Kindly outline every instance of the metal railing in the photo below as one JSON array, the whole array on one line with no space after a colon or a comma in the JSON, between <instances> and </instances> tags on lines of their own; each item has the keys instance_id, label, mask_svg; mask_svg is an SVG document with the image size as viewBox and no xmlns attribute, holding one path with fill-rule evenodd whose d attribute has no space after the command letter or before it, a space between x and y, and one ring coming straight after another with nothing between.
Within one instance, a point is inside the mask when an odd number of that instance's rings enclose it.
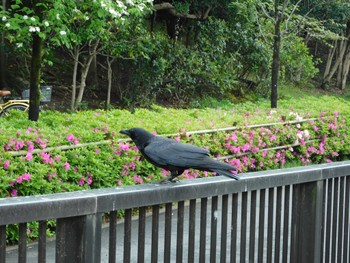
<instances>
[{"instance_id":1,"label":"metal railing","mask_svg":"<svg viewBox=\"0 0 350 263\"><path fill-rule=\"evenodd\" d=\"M19 223L18 262L26 262L26 226L28 222L39 221L39 235L37 258L38 262L130 262L304 262L349 262L350 162L345 162L243 174L239 182L221 176L191 180L184 180L174 184L160 185L152 184L29 197L8 198L0 200L0 262L6 262L6 225ZM50 219L56 219L55 260L47 257L46 221ZM102 218L103 213L109 213L108 228L103 227ZM118 223L116 211L124 210L123 224Z\"/></svg>"}]
</instances>

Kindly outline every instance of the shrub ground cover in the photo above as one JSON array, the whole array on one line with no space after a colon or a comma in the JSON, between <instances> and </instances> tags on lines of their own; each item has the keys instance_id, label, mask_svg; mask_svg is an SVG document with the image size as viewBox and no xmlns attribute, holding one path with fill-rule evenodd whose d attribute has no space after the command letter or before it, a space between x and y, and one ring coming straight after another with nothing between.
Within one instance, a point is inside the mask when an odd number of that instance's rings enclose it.
<instances>
[{"instance_id":1,"label":"shrub ground cover","mask_svg":"<svg viewBox=\"0 0 350 263\"><path fill-rule=\"evenodd\" d=\"M326 96L319 98L308 97L298 101L291 99L281 100L279 110L270 110L268 101L261 101L234 106L231 110L205 108L184 110L168 109L153 105L151 109L138 109L133 114L125 110L99 111L87 111L71 114L52 111L43 112L38 123L29 122L23 112L17 112L10 117L2 119L0 125L0 141L1 145L0 162L0 198L6 197L41 194L144 183L160 179L165 173L142 159L137 149L131 142L120 141L118 130L138 126L161 134L180 133L174 139L208 148L213 156L232 156L225 160L236 166L240 172L279 168L294 165L304 165L347 159L349 154L348 131L348 113L350 108L347 101L333 97ZM235 131L193 135L189 136L187 131L228 127L237 126ZM113 138L110 142L67 150L62 150L56 147L103 141L107 138ZM186 171L184 177L191 178L199 176L208 176L208 173L199 173L195 171ZM270 127L248 128L248 124L281 123ZM300 120L313 117L321 118L293 125L285 123L288 121ZM281 147L279 150L269 148ZM23 154L13 156L16 152ZM40 153L33 153L38 149Z\"/></svg>"},{"instance_id":2,"label":"shrub ground cover","mask_svg":"<svg viewBox=\"0 0 350 263\"><path fill-rule=\"evenodd\" d=\"M154 106L150 109L137 109L134 114L124 110L100 111L85 111L72 114L47 111L42 113L40 121L36 123L26 120L25 113L15 112L8 118L1 119L0 128L0 198L51 193L137 184L158 180L166 175L166 171L158 169L143 159L135 146L129 141L120 139L119 130L136 126L140 126L159 134L169 134L178 133L173 138L182 142L191 143L209 149L212 155L236 166L240 173L254 171L320 163L348 159L350 151L349 134L348 128L350 107L348 101L338 98L325 96L320 98L301 99L297 101L293 99L280 100L280 109L270 110L267 100L237 105L225 110L208 108L183 110L170 109ZM212 133L192 134L188 131L231 127L237 125L237 129ZM8 242L15 242L18 237L18 229L15 225L7 228ZM187 170L180 179L211 175L210 173ZM29 223L30 234L29 239L37 237L38 223ZM250 124L276 123L271 126L262 126L251 128ZM64 150L58 147L75 147L81 144L89 144L81 147ZM49 235L54 227L54 222L50 222ZM302 121L293 124L289 121ZM93 142L103 142L98 145Z\"/></svg>"}]
</instances>

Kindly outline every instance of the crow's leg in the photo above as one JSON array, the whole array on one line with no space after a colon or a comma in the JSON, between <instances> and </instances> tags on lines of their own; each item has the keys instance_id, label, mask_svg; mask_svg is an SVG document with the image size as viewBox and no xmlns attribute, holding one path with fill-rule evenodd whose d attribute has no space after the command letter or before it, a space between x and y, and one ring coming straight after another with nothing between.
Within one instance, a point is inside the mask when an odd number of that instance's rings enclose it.
<instances>
[{"instance_id":1,"label":"crow's leg","mask_svg":"<svg viewBox=\"0 0 350 263\"><path fill-rule=\"evenodd\" d=\"M174 183L173 179L174 179L183 173L183 171L171 171L171 175L159 181L153 183L158 184L162 184L171 183L169 182Z\"/></svg>"}]
</instances>

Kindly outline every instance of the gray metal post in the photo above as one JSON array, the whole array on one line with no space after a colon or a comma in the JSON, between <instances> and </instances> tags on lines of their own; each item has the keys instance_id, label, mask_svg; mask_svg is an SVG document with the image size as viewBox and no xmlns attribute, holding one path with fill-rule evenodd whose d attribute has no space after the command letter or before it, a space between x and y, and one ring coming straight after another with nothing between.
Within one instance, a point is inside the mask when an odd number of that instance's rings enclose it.
<instances>
[{"instance_id":1,"label":"gray metal post","mask_svg":"<svg viewBox=\"0 0 350 263\"><path fill-rule=\"evenodd\" d=\"M57 219L56 236L56 263L95 263L100 262L101 256L101 239L102 217L102 213L97 214Z\"/></svg>"},{"instance_id":2,"label":"gray metal post","mask_svg":"<svg viewBox=\"0 0 350 263\"><path fill-rule=\"evenodd\" d=\"M293 186L292 218L291 256L291 262L300 263L320 262L321 246L321 238L323 205L323 181L300 184Z\"/></svg>"}]
</instances>

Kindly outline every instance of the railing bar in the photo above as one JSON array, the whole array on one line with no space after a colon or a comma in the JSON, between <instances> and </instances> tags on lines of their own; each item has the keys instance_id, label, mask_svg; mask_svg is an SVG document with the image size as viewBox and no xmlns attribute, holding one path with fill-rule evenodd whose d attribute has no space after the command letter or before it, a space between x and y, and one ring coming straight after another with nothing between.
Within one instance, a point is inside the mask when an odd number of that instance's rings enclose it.
<instances>
[{"instance_id":1,"label":"railing bar","mask_svg":"<svg viewBox=\"0 0 350 263\"><path fill-rule=\"evenodd\" d=\"M338 254L337 252L338 258L338 262L340 262L342 261L342 257L344 238L344 214L345 202L344 204L345 198L344 199L345 191L345 177L340 177L339 179L340 183L339 194L339 205L338 209L339 211L338 230Z\"/></svg>"},{"instance_id":2,"label":"railing bar","mask_svg":"<svg viewBox=\"0 0 350 263\"><path fill-rule=\"evenodd\" d=\"M332 230L332 261L330 262L337 262L337 232L338 220L337 220L339 215L338 211L339 205L339 178L335 178L334 181L334 199L333 203L334 203L333 207L333 211Z\"/></svg>"},{"instance_id":3,"label":"railing bar","mask_svg":"<svg viewBox=\"0 0 350 263\"><path fill-rule=\"evenodd\" d=\"M27 223L20 223L19 226L19 233L18 250L18 263L26 263L26 237L27 227Z\"/></svg>"},{"instance_id":4,"label":"railing bar","mask_svg":"<svg viewBox=\"0 0 350 263\"><path fill-rule=\"evenodd\" d=\"M282 253L282 262L287 262L288 258L288 251L289 231L289 227L290 221L289 223L290 211L290 185L286 185L284 189L284 208L283 227L283 231L282 238L283 236Z\"/></svg>"},{"instance_id":5,"label":"railing bar","mask_svg":"<svg viewBox=\"0 0 350 263\"><path fill-rule=\"evenodd\" d=\"M206 260L206 239L207 219L207 212L208 198L202 198L201 201L201 206L200 219L201 217L200 226L200 247L199 262L204 263Z\"/></svg>"},{"instance_id":6,"label":"railing bar","mask_svg":"<svg viewBox=\"0 0 350 263\"><path fill-rule=\"evenodd\" d=\"M328 184L327 203L327 211L326 226L325 247L325 261L326 263L330 262L331 250L331 235L332 223L332 219L333 201L332 203L333 197L333 192L334 182L333 178L328 180Z\"/></svg>"},{"instance_id":7,"label":"railing bar","mask_svg":"<svg viewBox=\"0 0 350 263\"><path fill-rule=\"evenodd\" d=\"M221 220L221 239L220 258L220 262L226 262L226 258L227 240L227 231L228 211L228 195L223 195L222 198Z\"/></svg>"},{"instance_id":8,"label":"railing bar","mask_svg":"<svg viewBox=\"0 0 350 263\"><path fill-rule=\"evenodd\" d=\"M268 211L268 220L267 225L268 223L267 236L267 262L272 262L272 258L273 254L272 252L273 248L273 240L274 212L274 188L270 188L269 190L268 188L268 202L269 206Z\"/></svg>"},{"instance_id":9,"label":"railing bar","mask_svg":"<svg viewBox=\"0 0 350 263\"><path fill-rule=\"evenodd\" d=\"M282 194L283 188L281 187L277 187L277 191L276 210L276 221L275 228L276 226L275 235L275 262L280 262L280 256L281 248L280 250L281 242L281 236L282 230L281 232L282 212Z\"/></svg>"},{"instance_id":10,"label":"railing bar","mask_svg":"<svg viewBox=\"0 0 350 263\"><path fill-rule=\"evenodd\" d=\"M158 263L158 247L159 229L159 205L154 205L152 208L152 239L151 258L151 262L154 263Z\"/></svg>"},{"instance_id":11,"label":"railing bar","mask_svg":"<svg viewBox=\"0 0 350 263\"><path fill-rule=\"evenodd\" d=\"M117 238L116 240L117 234L116 230L117 222L117 211L111 211L109 221L110 219L109 228L109 263L115 263L116 261L116 248L117 242L116 244Z\"/></svg>"},{"instance_id":12,"label":"railing bar","mask_svg":"<svg viewBox=\"0 0 350 263\"><path fill-rule=\"evenodd\" d=\"M237 246L237 229L238 209L238 194L232 194L232 206L231 225L231 246L230 261L231 263L235 263L236 262Z\"/></svg>"},{"instance_id":13,"label":"railing bar","mask_svg":"<svg viewBox=\"0 0 350 263\"><path fill-rule=\"evenodd\" d=\"M259 194L260 198L259 211L259 221L258 240L258 257L257 259L259 263L265 262L264 261L264 240L265 220L265 205L266 189L261 189Z\"/></svg>"},{"instance_id":14,"label":"railing bar","mask_svg":"<svg viewBox=\"0 0 350 263\"><path fill-rule=\"evenodd\" d=\"M46 261L46 232L47 222L45 221L39 221L39 228L38 247L38 263L45 263Z\"/></svg>"},{"instance_id":15,"label":"railing bar","mask_svg":"<svg viewBox=\"0 0 350 263\"><path fill-rule=\"evenodd\" d=\"M327 217L327 212L328 206L327 208L328 189L328 180L324 180L323 183L324 185L323 190L324 188L323 195L323 210L321 222L322 229L321 230L321 245L320 262L324 262L325 263L325 249L326 243L325 239L326 237L327 221L326 223Z\"/></svg>"},{"instance_id":16,"label":"railing bar","mask_svg":"<svg viewBox=\"0 0 350 263\"><path fill-rule=\"evenodd\" d=\"M129 263L131 260L131 233L132 215L132 209L127 209L125 210L124 229L124 263Z\"/></svg>"},{"instance_id":17,"label":"railing bar","mask_svg":"<svg viewBox=\"0 0 350 263\"><path fill-rule=\"evenodd\" d=\"M178 263L182 263L183 261L183 242L184 224L184 201L179 201L178 204L178 208L177 227L177 237L176 256L176 262Z\"/></svg>"},{"instance_id":18,"label":"railing bar","mask_svg":"<svg viewBox=\"0 0 350 263\"><path fill-rule=\"evenodd\" d=\"M189 224L188 243L188 262L194 262L195 250L195 230L196 210L196 199L192 199L191 201L190 199L189 212Z\"/></svg>"},{"instance_id":19,"label":"railing bar","mask_svg":"<svg viewBox=\"0 0 350 263\"><path fill-rule=\"evenodd\" d=\"M244 263L245 261L246 263L246 245L247 227L247 196L248 196L247 192L243 192L242 195L242 201L241 220L241 229L240 248L240 262Z\"/></svg>"},{"instance_id":20,"label":"railing bar","mask_svg":"<svg viewBox=\"0 0 350 263\"><path fill-rule=\"evenodd\" d=\"M249 247L249 262L255 262L255 238L256 230L255 232L256 224L256 201L257 191L252 191L251 193L251 197L250 216L250 228Z\"/></svg>"},{"instance_id":21,"label":"railing bar","mask_svg":"<svg viewBox=\"0 0 350 263\"><path fill-rule=\"evenodd\" d=\"M138 236L138 261L139 263L143 263L145 260L145 234L146 216L146 207L140 207L139 210L139 217Z\"/></svg>"},{"instance_id":22,"label":"railing bar","mask_svg":"<svg viewBox=\"0 0 350 263\"><path fill-rule=\"evenodd\" d=\"M344 242L343 247L344 251L343 258L343 262L349 262L350 258L349 257L349 232L350 229L349 228L350 220L349 222L350 204L350 178L349 176L345 178L346 182L346 186L345 190L346 196L345 195L344 215L345 213L344 222Z\"/></svg>"},{"instance_id":23,"label":"railing bar","mask_svg":"<svg viewBox=\"0 0 350 263\"><path fill-rule=\"evenodd\" d=\"M218 205L218 196L213 196L212 198L212 202L211 221L211 230L210 249L210 261L211 263L215 263L216 261L216 251L217 233L217 223Z\"/></svg>"},{"instance_id":24,"label":"railing bar","mask_svg":"<svg viewBox=\"0 0 350 263\"><path fill-rule=\"evenodd\" d=\"M0 262L6 263L6 225L2 225L1 227L0 225Z\"/></svg>"},{"instance_id":25,"label":"railing bar","mask_svg":"<svg viewBox=\"0 0 350 263\"><path fill-rule=\"evenodd\" d=\"M167 203L165 206L165 225L164 244L164 262L166 263L170 263L171 249L171 233L172 215L172 203Z\"/></svg>"}]
</instances>

